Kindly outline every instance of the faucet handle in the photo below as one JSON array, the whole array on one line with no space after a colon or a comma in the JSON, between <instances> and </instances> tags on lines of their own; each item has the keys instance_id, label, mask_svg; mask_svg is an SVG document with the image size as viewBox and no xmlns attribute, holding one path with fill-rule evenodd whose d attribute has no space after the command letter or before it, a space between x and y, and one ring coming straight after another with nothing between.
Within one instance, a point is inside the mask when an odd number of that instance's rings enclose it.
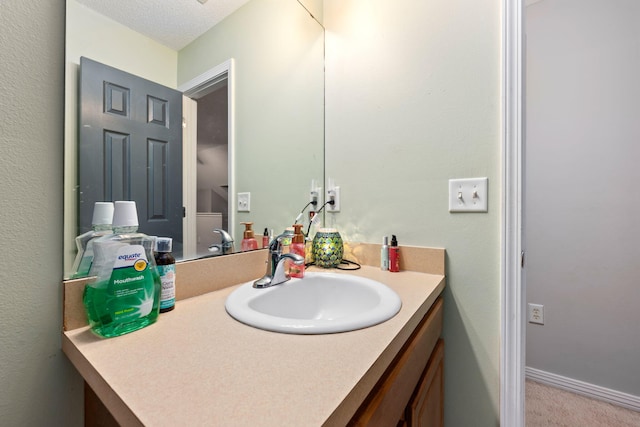
<instances>
[{"instance_id":1,"label":"faucet handle","mask_svg":"<svg viewBox=\"0 0 640 427\"><path fill-rule=\"evenodd\" d=\"M282 250L282 241L287 235L288 237L288 233L285 232L280 234L273 239L269 245L269 249L271 253L276 253L280 254Z\"/></svg>"},{"instance_id":2,"label":"faucet handle","mask_svg":"<svg viewBox=\"0 0 640 427\"><path fill-rule=\"evenodd\" d=\"M295 264L299 265L304 263L304 257L297 254L291 253L287 253L281 255L278 260L276 266L270 285L275 285L283 283L290 280L291 276L287 275L285 267L287 258Z\"/></svg>"},{"instance_id":3,"label":"faucet handle","mask_svg":"<svg viewBox=\"0 0 640 427\"><path fill-rule=\"evenodd\" d=\"M216 228L212 231L218 233L221 235L222 243L229 243L233 242L233 238L224 230L219 228Z\"/></svg>"},{"instance_id":4,"label":"faucet handle","mask_svg":"<svg viewBox=\"0 0 640 427\"><path fill-rule=\"evenodd\" d=\"M285 260L289 259L297 265L304 263L304 257L293 253L280 254L280 247L278 243L273 246L270 245L270 256L267 262L267 270L264 276L254 282L253 287L258 288L265 288L283 283L290 279L285 270Z\"/></svg>"},{"instance_id":5,"label":"faucet handle","mask_svg":"<svg viewBox=\"0 0 640 427\"><path fill-rule=\"evenodd\" d=\"M233 247L234 242L233 238L229 234L229 233L222 229L217 228L212 231L215 233L219 233L221 236L221 243L218 245L213 245L209 247L209 250L212 251L212 247L218 247L222 254L227 254L234 251L234 245Z\"/></svg>"}]
</instances>

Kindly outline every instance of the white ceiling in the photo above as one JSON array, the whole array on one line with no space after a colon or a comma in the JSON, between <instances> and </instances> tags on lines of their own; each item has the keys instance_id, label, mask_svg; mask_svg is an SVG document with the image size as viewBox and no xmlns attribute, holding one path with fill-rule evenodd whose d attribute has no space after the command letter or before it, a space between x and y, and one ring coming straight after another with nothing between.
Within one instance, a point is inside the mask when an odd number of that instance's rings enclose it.
<instances>
[{"instance_id":1,"label":"white ceiling","mask_svg":"<svg viewBox=\"0 0 640 427\"><path fill-rule=\"evenodd\" d=\"M78 2L108 17L175 50L179 50L194 40L244 4L250 0L209 0L203 5L197 0L75 0Z\"/></svg>"}]
</instances>

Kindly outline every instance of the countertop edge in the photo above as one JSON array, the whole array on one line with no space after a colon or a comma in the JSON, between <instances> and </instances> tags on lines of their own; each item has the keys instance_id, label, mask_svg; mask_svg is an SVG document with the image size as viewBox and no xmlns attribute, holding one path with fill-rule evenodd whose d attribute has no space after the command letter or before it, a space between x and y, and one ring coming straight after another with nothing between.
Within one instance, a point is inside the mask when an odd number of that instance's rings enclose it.
<instances>
[{"instance_id":1,"label":"countertop edge","mask_svg":"<svg viewBox=\"0 0 640 427\"><path fill-rule=\"evenodd\" d=\"M133 426L142 426L144 425L126 404L102 377L64 332L62 335L62 352L67 356L86 382L92 389L120 425Z\"/></svg>"}]
</instances>

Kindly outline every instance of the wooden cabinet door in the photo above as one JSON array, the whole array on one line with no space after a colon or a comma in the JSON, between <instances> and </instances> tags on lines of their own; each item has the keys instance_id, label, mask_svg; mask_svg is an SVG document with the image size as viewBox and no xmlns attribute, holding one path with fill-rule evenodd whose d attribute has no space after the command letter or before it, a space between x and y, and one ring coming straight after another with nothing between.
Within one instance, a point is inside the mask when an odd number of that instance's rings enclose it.
<instances>
[{"instance_id":1,"label":"wooden cabinet door","mask_svg":"<svg viewBox=\"0 0 640 427\"><path fill-rule=\"evenodd\" d=\"M442 323L443 301L440 296L436 301L416 329L392 364L351 420L349 426L377 427L382 426L397 426L407 410L407 406L428 364L427 355L431 355L442 332ZM413 425L408 421L409 426Z\"/></svg>"},{"instance_id":2,"label":"wooden cabinet door","mask_svg":"<svg viewBox=\"0 0 640 427\"><path fill-rule=\"evenodd\" d=\"M443 364L444 348L444 342L440 338L433 352L414 395L409 405L407 413L407 424L412 427L442 427L444 424L443 394L444 390Z\"/></svg>"}]
</instances>

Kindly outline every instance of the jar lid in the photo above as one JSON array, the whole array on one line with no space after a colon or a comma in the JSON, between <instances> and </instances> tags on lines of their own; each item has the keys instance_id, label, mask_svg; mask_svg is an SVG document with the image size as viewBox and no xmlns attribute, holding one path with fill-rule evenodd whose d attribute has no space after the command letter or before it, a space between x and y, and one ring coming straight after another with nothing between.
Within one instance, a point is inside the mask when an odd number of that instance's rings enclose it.
<instances>
[{"instance_id":1,"label":"jar lid","mask_svg":"<svg viewBox=\"0 0 640 427\"><path fill-rule=\"evenodd\" d=\"M114 204L113 222L112 224L114 228L121 227L127 227L138 226L138 219L136 205L135 201L116 201Z\"/></svg>"},{"instance_id":2,"label":"jar lid","mask_svg":"<svg viewBox=\"0 0 640 427\"><path fill-rule=\"evenodd\" d=\"M92 225L111 225L112 223L114 211L114 204L111 202L95 202L94 207L92 221Z\"/></svg>"},{"instance_id":3,"label":"jar lid","mask_svg":"<svg viewBox=\"0 0 640 427\"><path fill-rule=\"evenodd\" d=\"M158 237L156 238L155 247L155 251L158 252L171 252L172 250L172 238L166 237Z\"/></svg>"}]
</instances>

